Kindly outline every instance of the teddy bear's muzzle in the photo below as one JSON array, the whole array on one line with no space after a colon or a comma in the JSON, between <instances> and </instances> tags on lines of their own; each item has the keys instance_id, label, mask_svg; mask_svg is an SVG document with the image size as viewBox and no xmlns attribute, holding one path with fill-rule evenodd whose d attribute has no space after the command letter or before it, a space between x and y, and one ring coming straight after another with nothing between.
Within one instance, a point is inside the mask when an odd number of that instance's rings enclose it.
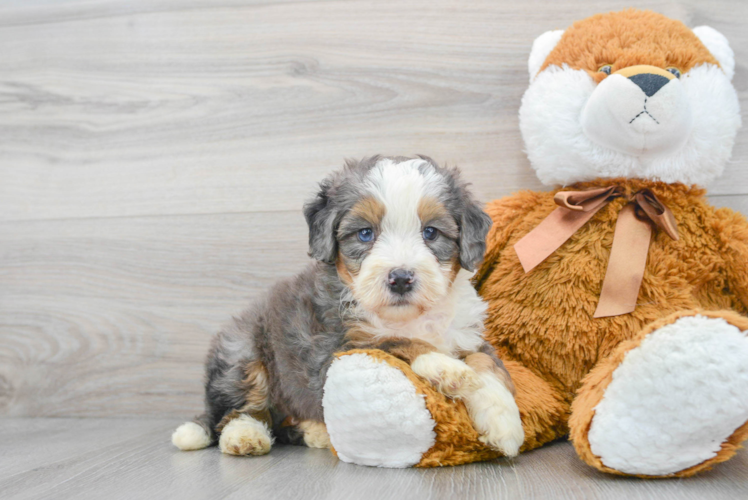
<instances>
[{"instance_id":1,"label":"teddy bear's muzzle","mask_svg":"<svg viewBox=\"0 0 748 500\"><path fill-rule=\"evenodd\" d=\"M677 151L685 145L693 125L691 106L682 84L671 72L653 66L639 65L621 69L604 79L596 88L582 111L581 122L584 133L593 141L607 148L636 157L667 154Z\"/></svg>"}]
</instances>

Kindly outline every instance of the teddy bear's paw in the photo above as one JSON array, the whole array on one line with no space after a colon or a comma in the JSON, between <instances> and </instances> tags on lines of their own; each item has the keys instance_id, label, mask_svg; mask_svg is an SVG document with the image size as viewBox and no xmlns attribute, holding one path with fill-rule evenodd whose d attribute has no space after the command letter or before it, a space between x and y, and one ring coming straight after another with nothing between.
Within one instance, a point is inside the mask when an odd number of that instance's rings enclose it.
<instances>
[{"instance_id":1,"label":"teddy bear's paw","mask_svg":"<svg viewBox=\"0 0 748 500\"><path fill-rule=\"evenodd\" d=\"M178 448L183 451L199 450L208 447L211 443L211 438L203 427L194 422L186 422L177 428L172 435L172 443Z\"/></svg>"},{"instance_id":2,"label":"teddy bear's paw","mask_svg":"<svg viewBox=\"0 0 748 500\"><path fill-rule=\"evenodd\" d=\"M297 426L303 433L303 438L306 445L311 448L331 448L330 438L324 423L311 420L304 420Z\"/></svg>"},{"instance_id":3,"label":"teddy bear's paw","mask_svg":"<svg viewBox=\"0 0 748 500\"><path fill-rule=\"evenodd\" d=\"M411 366L416 374L426 379L441 393L452 398L463 398L474 392L483 386L483 382L477 373L470 367L462 361L440 353L434 352L418 356Z\"/></svg>"},{"instance_id":4,"label":"teddy bear's paw","mask_svg":"<svg viewBox=\"0 0 748 500\"><path fill-rule=\"evenodd\" d=\"M342 356L334 361L328 370L323 399L324 420L337 456L344 462L383 467L408 467L418 464L426 452L433 447L436 441L435 422L426 406L426 401L403 371L381 359L362 353L355 353Z\"/></svg>"},{"instance_id":5,"label":"teddy bear's paw","mask_svg":"<svg viewBox=\"0 0 748 500\"><path fill-rule=\"evenodd\" d=\"M483 383L481 387L465 398L465 403L469 412L475 428L481 435L480 440L488 446L510 457L516 456L524 440L524 433L518 408L513 395L493 373L483 373L479 375Z\"/></svg>"},{"instance_id":6,"label":"teddy bear's paw","mask_svg":"<svg viewBox=\"0 0 748 500\"><path fill-rule=\"evenodd\" d=\"M219 448L223 453L233 455L262 455L266 454L270 451L273 440L267 427L265 424L247 415L242 415L228 422L221 432L219 443Z\"/></svg>"},{"instance_id":7,"label":"teddy bear's paw","mask_svg":"<svg viewBox=\"0 0 748 500\"><path fill-rule=\"evenodd\" d=\"M663 475L678 473L692 467L725 460L732 447L723 450L723 445L748 419L748 341L746 333L722 319L696 315L683 317L652 332L636 347L628 351L624 359L613 371L611 380L595 407L587 438L592 452L607 467L630 474Z\"/></svg>"}]
</instances>

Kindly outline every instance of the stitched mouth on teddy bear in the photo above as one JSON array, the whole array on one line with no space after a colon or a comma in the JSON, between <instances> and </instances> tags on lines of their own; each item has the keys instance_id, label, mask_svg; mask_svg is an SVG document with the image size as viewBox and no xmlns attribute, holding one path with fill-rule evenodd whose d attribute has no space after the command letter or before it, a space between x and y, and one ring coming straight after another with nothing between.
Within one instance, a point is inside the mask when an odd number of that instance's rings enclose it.
<instances>
[{"instance_id":1,"label":"stitched mouth on teddy bear","mask_svg":"<svg viewBox=\"0 0 748 500\"><path fill-rule=\"evenodd\" d=\"M646 118L647 116L657 124L659 125L659 121L651 114L647 108L647 98L645 98L643 107L642 111L641 111L630 120L629 124L633 123L636 120L643 116Z\"/></svg>"},{"instance_id":2,"label":"stitched mouth on teddy bear","mask_svg":"<svg viewBox=\"0 0 748 500\"><path fill-rule=\"evenodd\" d=\"M670 154L683 148L690 135L693 123L690 103L680 81L651 74L639 74L629 77L622 74L613 74L603 80L593 91L583 109L581 117L582 128L586 136L595 143L608 149L636 157Z\"/></svg>"}]
</instances>

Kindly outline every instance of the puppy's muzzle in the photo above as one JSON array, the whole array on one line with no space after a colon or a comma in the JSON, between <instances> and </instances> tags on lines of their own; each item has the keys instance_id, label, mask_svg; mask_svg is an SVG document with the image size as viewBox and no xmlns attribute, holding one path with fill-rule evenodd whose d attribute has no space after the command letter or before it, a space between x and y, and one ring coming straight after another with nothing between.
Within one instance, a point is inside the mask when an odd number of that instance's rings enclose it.
<instances>
[{"instance_id":1,"label":"puppy's muzzle","mask_svg":"<svg viewBox=\"0 0 748 500\"><path fill-rule=\"evenodd\" d=\"M394 293L400 295L404 295L412 290L414 281L414 274L412 271L400 268L390 271L388 278L389 289Z\"/></svg>"}]
</instances>

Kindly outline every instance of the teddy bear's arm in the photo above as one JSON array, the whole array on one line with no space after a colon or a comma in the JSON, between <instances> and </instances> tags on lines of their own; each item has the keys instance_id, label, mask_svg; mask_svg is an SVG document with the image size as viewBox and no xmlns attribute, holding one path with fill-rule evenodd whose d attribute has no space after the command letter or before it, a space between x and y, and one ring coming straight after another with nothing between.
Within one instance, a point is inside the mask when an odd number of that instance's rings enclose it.
<instances>
[{"instance_id":1,"label":"teddy bear's arm","mask_svg":"<svg viewBox=\"0 0 748 500\"><path fill-rule=\"evenodd\" d=\"M748 221L742 214L725 208L715 211L716 220L714 227L721 240L721 246L720 251L725 263L726 271L728 275L728 284L730 291L740 303L742 314L748 314Z\"/></svg>"},{"instance_id":2,"label":"teddy bear's arm","mask_svg":"<svg viewBox=\"0 0 748 500\"><path fill-rule=\"evenodd\" d=\"M517 226L528 212L539 203L542 194L534 191L520 191L509 196L487 203L486 211L492 219L493 224L486 239L486 253L482 264L474 278L475 285L479 288L484 278L488 276L497 262L498 257L507 245Z\"/></svg>"}]
</instances>

